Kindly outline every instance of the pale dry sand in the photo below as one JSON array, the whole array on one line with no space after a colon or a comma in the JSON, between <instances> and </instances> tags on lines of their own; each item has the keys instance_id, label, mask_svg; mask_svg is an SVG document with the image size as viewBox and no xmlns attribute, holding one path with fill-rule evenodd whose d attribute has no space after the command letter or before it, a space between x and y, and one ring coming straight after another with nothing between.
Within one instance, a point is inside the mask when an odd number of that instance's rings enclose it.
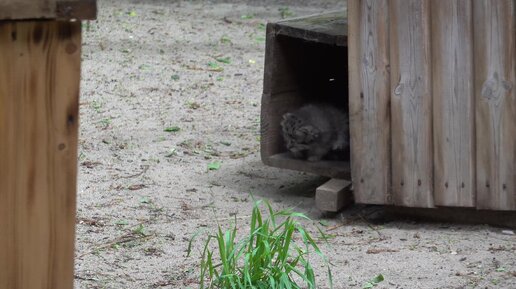
<instances>
[{"instance_id":1,"label":"pale dry sand","mask_svg":"<svg viewBox=\"0 0 516 289\"><path fill-rule=\"evenodd\" d=\"M380 208L356 206L331 218L326 218L314 208L313 189L323 182L324 178L262 166L259 156L259 116L264 56L264 22L280 18L279 7L286 7L297 16L333 10L343 6L343 1L249 1L145 1L99 0L99 18L84 29L83 70L81 114L80 164L76 253L76 288L195 288L199 261L197 253L187 259L185 252L190 238L200 228L211 231L219 223L229 227L235 214L239 219L238 228L245 233L252 202L250 195L271 200L275 208L294 208L321 222L324 229L335 235L328 246L320 244L332 262L335 288L362 288L366 281L380 273L386 277L376 288L516 288L516 237L502 234L502 229L493 227L429 223L398 219L383 219ZM325 273L321 262L315 260L322 281L319 288L324 288ZM223 72L207 64L229 56L229 63L218 63ZM219 160L222 166L216 171L207 171L207 164ZM163 131L176 126L181 129L176 132ZM195 242L195 253L200 249L201 243ZM313 225L307 222L308 227L315 232Z\"/></svg>"}]
</instances>

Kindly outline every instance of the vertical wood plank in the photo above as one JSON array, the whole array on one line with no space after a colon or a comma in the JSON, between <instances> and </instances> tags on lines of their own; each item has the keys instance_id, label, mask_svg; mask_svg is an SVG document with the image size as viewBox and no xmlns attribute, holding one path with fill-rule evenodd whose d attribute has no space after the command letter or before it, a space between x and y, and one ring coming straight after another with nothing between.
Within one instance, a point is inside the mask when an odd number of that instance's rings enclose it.
<instances>
[{"instance_id":1,"label":"vertical wood plank","mask_svg":"<svg viewBox=\"0 0 516 289\"><path fill-rule=\"evenodd\" d=\"M410 207L433 207L433 181L432 122L431 117L432 113L430 55L430 2L426 0L391 0L389 10L391 25L391 88L392 92L391 103L393 198L395 204Z\"/></svg>"},{"instance_id":2,"label":"vertical wood plank","mask_svg":"<svg viewBox=\"0 0 516 289\"><path fill-rule=\"evenodd\" d=\"M474 0L474 18L475 48L474 52L475 64L476 133L477 179L477 208L482 209L505 210L516 210L516 43L516 9L514 0Z\"/></svg>"},{"instance_id":3,"label":"vertical wood plank","mask_svg":"<svg viewBox=\"0 0 516 289\"><path fill-rule=\"evenodd\" d=\"M349 71L349 96L352 176L356 203L387 204L392 202L390 195L390 113L389 109L390 89L389 64L389 33L388 0L360 0L348 2L349 39L348 43Z\"/></svg>"},{"instance_id":4,"label":"vertical wood plank","mask_svg":"<svg viewBox=\"0 0 516 289\"><path fill-rule=\"evenodd\" d=\"M432 78L433 112L434 162L434 190L435 204L440 206L471 207L475 206L474 123L473 64L473 41L472 2L467 0L439 1L433 0L431 4L432 22Z\"/></svg>"},{"instance_id":5,"label":"vertical wood plank","mask_svg":"<svg viewBox=\"0 0 516 289\"><path fill-rule=\"evenodd\" d=\"M0 226L3 232L0 236L0 288L21 289L69 289L73 287L73 270L77 160L78 116L78 107L80 72L80 53L81 41L80 22L34 21L0 22Z\"/></svg>"}]
</instances>

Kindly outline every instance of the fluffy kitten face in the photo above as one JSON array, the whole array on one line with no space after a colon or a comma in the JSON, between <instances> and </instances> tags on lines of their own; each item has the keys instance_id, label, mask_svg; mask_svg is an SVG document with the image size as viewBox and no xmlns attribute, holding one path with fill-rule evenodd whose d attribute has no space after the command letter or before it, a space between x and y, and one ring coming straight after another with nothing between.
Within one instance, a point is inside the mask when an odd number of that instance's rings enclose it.
<instances>
[{"instance_id":1,"label":"fluffy kitten face","mask_svg":"<svg viewBox=\"0 0 516 289\"><path fill-rule=\"evenodd\" d=\"M294 114L290 113L286 113L283 117L281 124L283 135L284 141L285 139L287 149L293 153L295 157L301 157L305 151L309 150L312 143L318 139L319 135L319 130L313 126L305 124L303 120Z\"/></svg>"},{"instance_id":2,"label":"fluffy kitten face","mask_svg":"<svg viewBox=\"0 0 516 289\"><path fill-rule=\"evenodd\" d=\"M295 158L307 159L309 161L318 161L329 156L336 160L346 156L342 154L349 146L349 125L347 113L329 105L319 105L309 104L300 108L293 112L284 114L281 123L283 138L287 149L292 153Z\"/></svg>"}]
</instances>

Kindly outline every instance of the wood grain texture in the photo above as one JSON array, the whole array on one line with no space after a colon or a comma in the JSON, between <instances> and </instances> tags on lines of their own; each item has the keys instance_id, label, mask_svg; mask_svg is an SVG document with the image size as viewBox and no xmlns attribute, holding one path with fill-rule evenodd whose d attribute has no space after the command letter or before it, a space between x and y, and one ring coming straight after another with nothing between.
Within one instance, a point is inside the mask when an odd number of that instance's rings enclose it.
<instances>
[{"instance_id":1,"label":"wood grain texture","mask_svg":"<svg viewBox=\"0 0 516 289\"><path fill-rule=\"evenodd\" d=\"M392 202L390 195L391 180L390 159L390 113L389 109L390 93L389 52L389 29L388 8L388 0L358 0L348 2L349 32L349 97L352 176L356 203L381 204L388 204Z\"/></svg>"},{"instance_id":2,"label":"wood grain texture","mask_svg":"<svg viewBox=\"0 0 516 289\"><path fill-rule=\"evenodd\" d=\"M410 207L433 207L433 176L432 121L430 38L430 2L426 0L391 0L389 4L389 12L391 23L390 28L391 81L392 170L392 183L394 204Z\"/></svg>"},{"instance_id":3,"label":"wood grain texture","mask_svg":"<svg viewBox=\"0 0 516 289\"><path fill-rule=\"evenodd\" d=\"M0 288L19 289L69 289L73 287L73 271L77 160L78 116L81 35L79 22L34 21L12 22L0 22L0 164L0 226L2 230L0 237Z\"/></svg>"},{"instance_id":4,"label":"wood grain texture","mask_svg":"<svg viewBox=\"0 0 516 289\"><path fill-rule=\"evenodd\" d=\"M347 44L348 27L347 23L346 10L340 10L338 11L328 12L307 16L299 17L277 22L277 26L276 33L313 42L329 44L330 45L346 46Z\"/></svg>"},{"instance_id":5,"label":"wood grain texture","mask_svg":"<svg viewBox=\"0 0 516 289\"><path fill-rule=\"evenodd\" d=\"M0 19L17 19L40 18L53 18L55 15L56 0L0 0Z\"/></svg>"},{"instance_id":6,"label":"wood grain texture","mask_svg":"<svg viewBox=\"0 0 516 289\"><path fill-rule=\"evenodd\" d=\"M474 52L475 64L476 133L477 179L477 208L482 209L505 210L516 210L516 42L516 0L477 0L473 2L474 8L474 18L475 48Z\"/></svg>"},{"instance_id":7,"label":"wood grain texture","mask_svg":"<svg viewBox=\"0 0 516 289\"><path fill-rule=\"evenodd\" d=\"M67 19L90 20L96 18L97 9L96 0L0 0L0 20L13 19L21 20L22 19Z\"/></svg>"},{"instance_id":8,"label":"wood grain texture","mask_svg":"<svg viewBox=\"0 0 516 289\"><path fill-rule=\"evenodd\" d=\"M468 0L438 1L432 0L431 5L432 29L432 78L433 110L434 164L434 190L435 204L441 206L466 207L475 207L475 202L474 125L473 61L473 41L472 2Z\"/></svg>"}]
</instances>

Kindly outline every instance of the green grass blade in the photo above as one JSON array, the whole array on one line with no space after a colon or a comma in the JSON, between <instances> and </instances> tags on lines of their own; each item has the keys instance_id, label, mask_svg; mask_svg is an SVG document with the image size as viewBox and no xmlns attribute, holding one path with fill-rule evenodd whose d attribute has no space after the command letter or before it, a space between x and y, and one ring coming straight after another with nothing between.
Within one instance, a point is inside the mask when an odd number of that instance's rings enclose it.
<instances>
[{"instance_id":1,"label":"green grass blade","mask_svg":"<svg viewBox=\"0 0 516 289\"><path fill-rule=\"evenodd\" d=\"M209 235L202 251L199 285L201 289L298 289L302 288L295 281L301 282L304 288L312 289L317 288L314 270L309 261L309 253L314 251L326 261L330 288L334 287L329 263L308 231L298 222L299 218L310 220L306 215L288 210L274 211L270 203L266 201L254 201L248 234L237 238L237 225L236 218L233 228L224 231L219 224L216 235ZM200 232L197 232L189 242L188 254L190 254L195 239ZM213 251L209 250L211 241L215 241L218 248ZM263 216L260 206L264 206L267 214ZM303 247L294 240L299 238L303 241ZM327 236L317 227L323 239Z\"/></svg>"}]
</instances>

